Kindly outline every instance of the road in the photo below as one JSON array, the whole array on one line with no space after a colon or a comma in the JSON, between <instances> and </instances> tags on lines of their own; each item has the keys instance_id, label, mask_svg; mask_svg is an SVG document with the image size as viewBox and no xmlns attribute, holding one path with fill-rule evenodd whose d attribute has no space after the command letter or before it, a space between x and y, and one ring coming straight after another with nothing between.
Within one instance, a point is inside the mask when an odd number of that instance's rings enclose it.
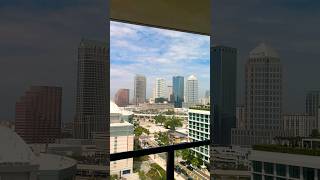
<instances>
[{"instance_id":1,"label":"road","mask_svg":"<svg viewBox=\"0 0 320 180\"><path fill-rule=\"evenodd\" d=\"M183 165L181 163L177 164L179 165L179 167L185 170L189 176L191 176L193 179L198 180L210 180L210 176L209 176L201 171L196 169L195 169L192 171L191 171Z\"/></svg>"}]
</instances>

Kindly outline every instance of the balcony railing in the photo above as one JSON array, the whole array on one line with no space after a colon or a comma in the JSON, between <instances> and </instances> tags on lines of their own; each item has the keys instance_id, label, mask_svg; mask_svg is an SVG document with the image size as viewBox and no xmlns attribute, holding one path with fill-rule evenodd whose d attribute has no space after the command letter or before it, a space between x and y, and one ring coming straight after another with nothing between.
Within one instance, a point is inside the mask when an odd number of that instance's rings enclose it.
<instances>
[{"instance_id":1,"label":"balcony railing","mask_svg":"<svg viewBox=\"0 0 320 180\"><path fill-rule=\"evenodd\" d=\"M177 150L192 148L201 146L208 145L210 144L210 140L205 140L203 141L191 142L165 146L138 150L132 151L123 152L115 153L110 155L110 161L113 161L125 159L136 157L139 157L147 155L162 153L167 153L167 157L166 172L167 180L173 180L174 178L174 152Z\"/></svg>"}]
</instances>

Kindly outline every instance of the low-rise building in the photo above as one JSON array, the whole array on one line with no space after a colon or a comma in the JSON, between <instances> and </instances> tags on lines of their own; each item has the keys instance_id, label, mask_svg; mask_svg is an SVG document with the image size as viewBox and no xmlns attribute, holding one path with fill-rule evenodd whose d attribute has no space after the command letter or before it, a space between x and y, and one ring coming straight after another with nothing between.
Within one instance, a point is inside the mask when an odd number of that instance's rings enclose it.
<instances>
[{"instance_id":1,"label":"low-rise building","mask_svg":"<svg viewBox=\"0 0 320 180\"><path fill-rule=\"evenodd\" d=\"M121 152L132 151L134 147L134 126L130 123L124 120L123 121L122 113L121 109L113 102L110 102L110 154L115 153ZM124 159L110 162L110 174L112 175L117 174L120 178L124 175L129 174L133 172L133 158L128 158L130 159Z\"/></svg>"},{"instance_id":2,"label":"low-rise building","mask_svg":"<svg viewBox=\"0 0 320 180\"><path fill-rule=\"evenodd\" d=\"M76 174L76 161L70 158L63 156L45 153L33 152L23 139L12 130L4 127L0 127L0 142L1 146L0 151L0 179L4 180L57 180L74 179Z\"/></svg>"},{"instance_id":3,"label":"low-rise building","mask_svg":"<svg viewBox=\"0 0 320 180\"><path fill-rule=\"evenodd\" d=\"M298 147L293 147L278 145L272 144L274 145L255 145L249 156L249 160L251 161L251 179L256 180L282 179L288 179L293 180L297 179L312 180L316 180L320 179L320 149L314 149Z\"/></svg>"}]
</instances>

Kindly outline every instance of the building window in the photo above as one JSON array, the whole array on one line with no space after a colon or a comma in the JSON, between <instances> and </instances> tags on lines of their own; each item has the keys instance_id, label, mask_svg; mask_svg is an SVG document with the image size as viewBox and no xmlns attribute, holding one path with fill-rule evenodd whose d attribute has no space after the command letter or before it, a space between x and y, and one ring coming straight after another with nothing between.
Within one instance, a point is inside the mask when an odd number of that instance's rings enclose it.
<instances>
[{"instance_id":1,"label":"building window","mask_svg":"<svg viewBox=\"0 0 320 180\"><path fill-rule=\"evenodd\" d=\"M297 166L289 166L289 174L290 178L300 178L300 168Z\"/></svg>"},{"instance_id":2,"label":"building window","mask_svg":"<svg viewBox=\"0 0 320 180\"><path fill-rule=\"evenodd\" d=\"M262 180L262 176L258 174L253 174L253 180Z\"/></svg>"},{"instance_id":3,"label":"building window","mask_svg":"<svg viewBox=\"0 0 320 180\"><path fill-rule=\"evenodd\" d=\"M264 179L267 180L273 180L273 176L264 176Z\"/></svg>"},{"instance_id":4,"label":"building window","mask_svg":"<svg viewBox=\"0 0 320 180\"><path fill-rule=\"evenodd\" d=\"M274 170L273 163L264 162L264 169L266 174L274 174Z\"/></svg>"},{"instance_id":5,"label":"building window","mask_svg":"<svg viewBox=\"0 0 320 180\"><path fill-rule=\"evenodd\" d=\"M315 175L314 174L314 169L310 168L303 168L303 179L306 180L313 180Z\"/></svg>"},{"instance_id":6,"label":"building window","mask_svg":"<svg viewBox=\"0 0 320 180\"><path fill-rule=\"evenodd\" d=\"M276 171L278 176L286 176L286 165L280 164L276 164Z\"/></svg>"},{"instance_id":7,"label":"building window","mask_svg":"<svg viewBox=\"0 0 320 180\"><path fill-rule=\"evenodd\" d=\"M276 180L285 180L287 179L283 178L277 177Z\"/></svg>"},{"instance_id":8,"label":"building window","mask_svg":"<svg viewBox=\"0 0 320 180\"><path fill-rule=\"evenodd\" d=\"M126 174L130 174L130 170L124 170L122 173L123 175Z\"/></svg>"},{"instance_id":9,"label":"building window","mask_svg":"<svg viewBox=\"0 0 320 180\"><path fill-rule=\"evenodd\" d=\"M262 172L262 163L258 161L253 161L252 164L253 162L252 167L253 165L253 171L256 172Z\"/></svg>"}]
</instances>

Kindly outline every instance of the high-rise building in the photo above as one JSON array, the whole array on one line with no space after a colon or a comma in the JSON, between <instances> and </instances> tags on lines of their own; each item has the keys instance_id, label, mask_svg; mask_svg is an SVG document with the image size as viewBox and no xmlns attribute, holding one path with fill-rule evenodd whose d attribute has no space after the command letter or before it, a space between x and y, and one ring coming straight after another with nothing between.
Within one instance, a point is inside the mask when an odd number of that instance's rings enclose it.
<instances>
[{"instance_id":1,"label":"high-rise building","mask_svg":"<svg viewBox=\"0 0 320 180\"><path fill-rule=\"evenodd\" d=\"M198 91L199 89L198 84L198 80L196 76L194 75L190 75L187 79L186 83L186 87L185 102L186 102L190 105L194 105L198 103L199 102Z\"/></svg>"},{"instance_id":2,"label":"high-rise building","mask_svg":"<svg viewBox=\"0 0 320 180\"><path fill-rule=\"evenodd\" d=\"M210 90L206 90L205 93L205 98L210 98Z\"/></svg>"},{"instance_id":3,"label":"high-rise building","mask_svg":"<svg viewBox=\"0 0 320 180\"><path fill-rule=\"evenodd\" d=\"M243 105L238 105L236 108L236 127L242 129L246 129L249 127L246 127L247 122L246 124L245 111L245 106Z\"/></svg>"},{"instance_id":4,"label":"high-rise building","mask_svg":"<svg viewBox=\"0 0 320 180\"><path fill-rule=\"evenodd\" d=\"M115 95L115 103L120 107L124 107L129 105L129 89L119 89Z\"/></svg>"},{"instance_id":5,"label":"high-rise building","mask_svg":"<svg viewBox=\"0 0 320 180\"><path fill-rule=\"evenodd\" d=\"M198 107L190 107L188 110L188 137L191 141L191 142L207 140L210 139L210 106L200 106ZM209 163L210 154L209 156L210 149L209 151L209 146L202 146L200 147L191 148L195 153L200 154L205 162Z\"/></svg>"},{"instance_id":6,"label":"high-rise building","mask_svg":"<svg viewBox=\"0 0 320 180\"><path fill-rule=\"evenodd\" d=\"M306 112L308 115L316 117L316 121L315 128L320 129L320 120L319 116L320 100L320 91L309 91L306 96Z\"/></svg>"},{"instance_id":7,"label":"high-rise building","mask_svg":"<svg viewBox=\"0 0 320 180\"><path fill-rule=\"evenodd\" d=\"M246 65L245 80L245 102L247 114L246 118L247 118L249 123L249 127L255 129L281 129L282 123L281 124L282 102L282 68L279 57L275 50L263 43L256 47L250 52L249 59Z\"/></svg>"},{"instance_id":8,"label":"high-rise building","mask_svg":"<svg viewBox=\"0 0 320 180\"><path fill-rule=\"evenodd\" d=\"M144 103L146 100L146 77L143 75L139 75L137 74L134 78L134 101L136 105L141 104L139 103Z\"/></svg>"},{"instance_id":9,"label":"high-rise building","mask_svg":"<svg viewBox=\"0 0 320 180\"><path fill-rule=\"evenodd\" d=\"M155 100L157 98L166 98L166 83L165 79L161 78L156 78L155 83L155 98L154 96Z\"/></svg>"},{"instance_id":10,"label":"high-rise building","mask_svg":"<svg viewBox=\"0 0 320 180\"><path fill-rule=\"evenodd\" d=\"M213 76L212 74L213 87L212 92L213 90L214 108L215 113L214 117L214 134L213 136L215 144L229 145L231 141L231 129L236 127L236 91L237 57L237 49L229 47L221 46L216 46L211 48L212 68Z\"/></svg>"},{"instance_id":11,"label":"high-rise building","mask_svg":"<svg viewBox=\"0 0 320 180\"><path fill-rule=\"evenodd\" d=\"M182 102L184 102L184 77L182 76L174 76L173 79L173 86L172 84L173 88L173 97L174 107L177 108L181 108L182 106Z\"/></svg>"},{"instance_id":12,"label":"high-rise building","mask_svg":"<svg viewBox=\"0 0 320 180\"><path fill-rule=\"evenodd\" d=\"M169 85L167 87L167 97L169 102L172 102L173 100L173 86Z\"/></svg>"},{"instance_id":13,"label":"high-rise building","mask_svg":"<svg viewBox=\"0 0 320 180\"><path fill-rule=\"evenodd\" d=\"M107 116L107 71L108 49L106 43L90 40L82 40L79 45L78 50L78 68L77 81L76 104L76 113L74 121L73 134L75 138L88 139L93 138L94 133L104 133L107 131L109 124Z\"/></svg>"},{"instance_id":14,"label":"high-rise building","mask_svg":"<svg viewBox=\"0 0 320 180\"><path fill-rule=\"evenodd\" d=\"M283 131L282 106L282 66L277 52L272 48L263 43L261 43L250 52L248 62L247 60L245 71L245 108L246 114L245 116L247 125L245 125L246 129L236 129L232 130L232 134L233 144L242 145L265 144L270 143L275 136L286 136L291 134Z\"/></svg>"},{"instance_id":15,"label":"high-rise building","mask_svg":"<svg viewBox=\"0 0 320 180\"><path fill-rule=\"evenodd\" d=\"M25 93L16 103L15 116L15 130L17 134L21 136L26 143L54 143L57 138L60 138L61 132L61 116L62 94L62 87L36 86L32 86Z\"/></svg>"}]
</instances>

